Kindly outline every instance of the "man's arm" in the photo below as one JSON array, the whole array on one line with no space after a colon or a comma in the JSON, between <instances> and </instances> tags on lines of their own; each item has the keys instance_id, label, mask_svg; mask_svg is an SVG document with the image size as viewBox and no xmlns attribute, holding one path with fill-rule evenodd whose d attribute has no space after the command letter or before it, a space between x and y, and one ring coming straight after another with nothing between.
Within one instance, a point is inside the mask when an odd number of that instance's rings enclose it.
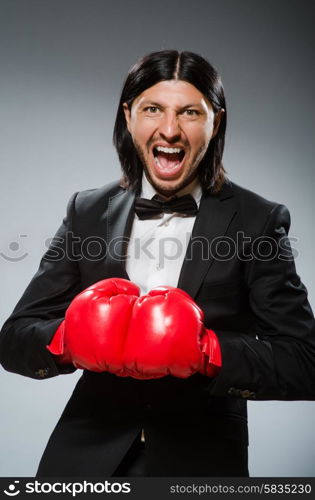
<instances>
[{"instance_id":1,"label":"man's arm","mask_svg":"<svg viewBox=\"0 0 315 500\"><path fill-rule=\"evenodd\" d=\"M63 373L70 373L76 369L72 366L60 366L56 364L56 358L50 354L46 347L63 319L66 310L74 296L81 291L79 269L76 261L67 242L67 232L72 231L72 220L76 195L75 193L68 203L67 215L55 236L48 250L41 261L39 268L10 317L4 324L0 333L0 362L6 370L14 372L37 379L47 378Z\"/></svg>"},{"instance_id":2,"label":"man's arm","mask_svg":"<svg viewBox=\"0 0 315 500\"><path fill-rule=\"evenodd\" d=\"M231 331L216 331L222 351L222 367L220 373L211 383L209 388L212 396L228 395L250 399L309 400L315 398L315 326L313 314L307 299L307 292L296 272L288 238L290 223L290 216L287 208L279 204L271 211L262 234L266 237L265 249L260 246L260 255L269 253L272 244L271 259L255 258L246 264L246 279L249 292L249 303L254 316L254 324L249 335Z\"/></svg>"}]
</instances>

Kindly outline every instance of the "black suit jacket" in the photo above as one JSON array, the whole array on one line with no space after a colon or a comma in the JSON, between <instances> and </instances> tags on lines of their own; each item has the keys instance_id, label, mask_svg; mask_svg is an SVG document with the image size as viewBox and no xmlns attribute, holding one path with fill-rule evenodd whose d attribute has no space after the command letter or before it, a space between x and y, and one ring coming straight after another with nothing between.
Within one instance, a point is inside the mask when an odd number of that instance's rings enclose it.
<instances>
[{"instance_id":1,"label":"black suit jacket","mask_svg":"<svg viewBox=\"0 0 315 500\"><path fill-rule=\"evenodd\" d=\"M267 200L228 181L218 195L203 193L178 285L193 297L205 313L205 324L217 333L221 346L223 365L219 375L213 379L197 374L187 379L171 377L144 381L84 371L50 439L39 470L42 475L111 475L143 427L145 431L149 471L151 475L227 475L239 475L235 447L247 447L247 427L246 399L278 399L282 400L315 399L315 335L313 314L307 300L307 292L296 272L288 237L290 218L286 207ZM0 361L7 370L34 378L41 379L73 371L72 367L59 367L46 348L63 318L69 304L76 294L94 282L111 277L127 278L124 257L133 219L134 193L115 182L103 188L76 193L69 202L67 214L36 274L10 317L3 326L0 337ZM213 466L220 449L224 450L219 469ZM234 467L223 469L230 453Z\"/></svg>"}]
</instances>

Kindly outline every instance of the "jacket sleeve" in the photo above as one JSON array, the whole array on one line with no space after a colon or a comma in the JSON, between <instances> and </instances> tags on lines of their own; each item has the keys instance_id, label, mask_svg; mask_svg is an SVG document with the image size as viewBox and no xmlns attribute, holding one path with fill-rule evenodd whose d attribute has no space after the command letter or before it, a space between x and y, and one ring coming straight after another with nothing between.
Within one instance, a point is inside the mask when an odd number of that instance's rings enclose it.
<instances>
[{"instance_id":1,"label":"jacket sleeve","mask_svg":"<svg viewBox=\"0 0 315 500\"><path fill-rule=\"evenodd\" d=\"M74 296L81 291L80 284L80 275L75 253L69 244L69 236L72 232L72 223L76 193L69 201L66 217L53 239L49 248L43 257L38 270L9 318L4 324L0 333L0 362L6 370L37 379L43 379L63 373L71 373L76 369L72 366L60 366L56 364L54 358L46 348L63 318L66 310Z\"/></svg>"},{"instance_id":2,"label":"jacket sleeve","mask_svg":"<svg viewBox=\"0 0 315 500\"><path fill-rule=\"evenodd\" d=\"M296 272L288 235L290 224L290 214L284 205L276 205L269 215L262 234L256 241L257 245L252 260L246 263L245 268L246 281L249 292L249 304L254 318L253 325L250 332L242 333L230 331L216 331L220 342L222 354L222 368L219 375L212 381L209 387L211 395L216 396L228 395L247 399L310 400L315 399L315 327L313 314L307 299L307 291Z\"/></svg>"}]
</instances>

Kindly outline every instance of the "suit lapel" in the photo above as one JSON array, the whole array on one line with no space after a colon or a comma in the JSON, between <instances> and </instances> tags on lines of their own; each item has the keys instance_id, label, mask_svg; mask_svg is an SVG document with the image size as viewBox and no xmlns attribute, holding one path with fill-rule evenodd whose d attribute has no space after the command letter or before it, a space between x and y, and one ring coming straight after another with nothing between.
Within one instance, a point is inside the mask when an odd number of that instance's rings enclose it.
<instances>
[{"instance_id":1,"label":"suit lapel","mask_svg":"<svg viewBox=\"0 0 315 500\"><path fill-rule=\"evenodd\" d=\"M128 275L125 269L127 248L134 215L133 207L135 196L134 192L126 189L109 199L108 209L106 218L107 222L107 251L106 264L110 267L112 276L129 279Z\"/></svg>"},{"instance_id":2,"label":"suit lapel","mask_svg":"<svg viewBox=\"0 0 315 500\"><path fill-rule=\"evenodd\" d=\"M195 222L178 282L178 287L188 292L194 298L195 298L206 274L214 261L215 255L215 244L216 240L225 235L232 220L236 213L237 209L231 185L227 182L218 195L204 193L201 200L198 214Z\"/></svg>"}]
</instances>

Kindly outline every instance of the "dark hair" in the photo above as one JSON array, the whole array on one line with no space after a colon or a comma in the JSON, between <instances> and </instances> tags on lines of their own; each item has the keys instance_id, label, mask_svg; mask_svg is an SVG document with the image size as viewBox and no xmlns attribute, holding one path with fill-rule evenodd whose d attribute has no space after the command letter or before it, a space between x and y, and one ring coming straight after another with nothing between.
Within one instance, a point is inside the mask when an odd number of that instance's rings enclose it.
<instances>
[{"instance_id":1,"label":"dark hair","mask_svg":"<svg viewBox=\"0 0 315 500\"><path fill-rule=\"evenodd\" d=\"M191 52L179 52L175 50L165 50L151 53L143 57L132 67L127 76L122 91L114 128L113 139L122 167L124 185L139 190L142 175L143 167L137 153L127 126L123 110L123 103L127 103L130 109L134 99L145 90L161 81L176 79L186 81L195 86L210 102L215 112L225 109L216 135L210 142L207 150L198 168L199 179L203 188L215 192L220 190L225 179L225 172L222 161L225 140L226 120L226 107L223 87L220 76L211 64L199 55Z\"/></svg>"}]
</instances>

